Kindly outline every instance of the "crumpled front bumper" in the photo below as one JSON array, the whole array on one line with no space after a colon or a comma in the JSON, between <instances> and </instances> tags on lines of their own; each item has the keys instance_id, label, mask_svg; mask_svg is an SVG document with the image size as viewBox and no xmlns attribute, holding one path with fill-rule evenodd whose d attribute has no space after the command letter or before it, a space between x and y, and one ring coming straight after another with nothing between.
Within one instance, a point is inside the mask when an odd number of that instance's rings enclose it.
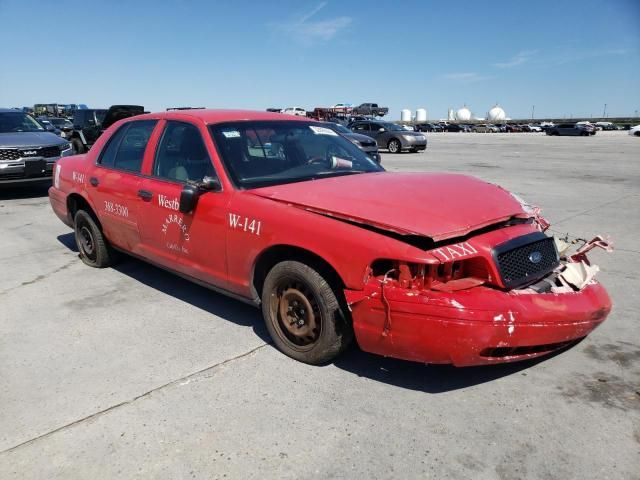
<instances>
[{"instance_id":1,"label":"crumpled front bumper","mask_svg":"<svg viewBox=\"0 0 640 480\"><path fill-rule=\"evenodd\" d=\"M382 285L371 282L363 292L345 291L352 313L354 329L358 343L363 350L385 356L427 363L451 363L457 366L481 365L517 361L537 357L565 347L585 337L605 320L611 309L611 301L605 289L598 283L593 281L580 291L565 293L524 293L506 292L486 287L479 287L452 293L385 287L383 296Z\"/></svg>"}]
</instances>

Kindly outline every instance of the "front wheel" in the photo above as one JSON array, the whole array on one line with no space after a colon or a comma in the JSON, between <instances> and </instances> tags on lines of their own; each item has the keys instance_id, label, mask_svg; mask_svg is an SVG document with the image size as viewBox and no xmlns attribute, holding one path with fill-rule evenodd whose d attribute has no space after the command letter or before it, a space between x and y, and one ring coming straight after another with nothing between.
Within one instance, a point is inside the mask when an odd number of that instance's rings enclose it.
<instances>
[{"instance_id":1,"label":"front wheel","mask_svg":"<svg viewBox=\"0 0 640 480\"><path fill-rule=\"evenodd\" d=\"M83 262L91 267L102 268L108 267L112 262L113 255L108 243L101 230L90 214L83 210L79 210L75 215L74 222L75 237L80 257Z\"/></svg>"},{"instance_id":2,"label":"front wheel","mask_svg":"<svg viewBox=\"0 0 640 480\"><path fill-rule=\"evenodd\" d=\"M308 364L324 364L333 360L348 346L353 336L351 324L341 307L331 286L316 270L305 264L295 261L285 261L275 265L266 276L262 293L262 311L268 331L278 349L292 358Z\"/></svg>"},{"instance_id":3,"label":"front wheel","mask_svg":"<svg viewBox=\"0 0 640 480\"><path fill-rule=\"evenodd\" d=\"M401 152L401 144L397 139L393 139L389 141L388 145L388 149L390 153L397 153Z\"/></svg>"}]
</instances>

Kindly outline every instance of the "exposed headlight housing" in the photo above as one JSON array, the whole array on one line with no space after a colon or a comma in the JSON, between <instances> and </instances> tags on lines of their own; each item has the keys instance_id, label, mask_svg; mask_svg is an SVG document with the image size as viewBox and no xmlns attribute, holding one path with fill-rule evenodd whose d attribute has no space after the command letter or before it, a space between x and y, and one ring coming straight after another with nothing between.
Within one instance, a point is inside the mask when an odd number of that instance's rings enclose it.
<instances>
[{"instance_id":1,"label":"exposed headlight housing","mask_svg":"<svg viewBox=\"0 0 640 480\"><path fill-rule=\"evenodd\" d=\"M72 147L71 143L66 142L66 143L59 145L60 152L64 152L70 150Z\"/></svg>"}]
</instances>

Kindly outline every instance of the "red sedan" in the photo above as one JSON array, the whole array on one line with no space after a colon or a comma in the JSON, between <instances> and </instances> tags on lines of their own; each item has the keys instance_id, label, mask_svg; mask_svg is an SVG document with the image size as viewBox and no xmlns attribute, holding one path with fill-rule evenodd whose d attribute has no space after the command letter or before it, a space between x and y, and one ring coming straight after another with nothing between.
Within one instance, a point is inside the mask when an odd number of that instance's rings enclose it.
<instances>
[{"instance_id":1,"label":"red sedan","mask_svg":"<svg viewBox=\"0 0 640 480\"><path fill-rule=\"evenodd\" d=\"M81 259L92 267L109 267L116 250L126 252L218 291L259 306L275 345L288 356L315 365L333 360L355 338L361 349L383 355L422 362L473 365L513 361L542 355L579 341L605 320L612 306L605 290L593 277L597 268L589 263L585 252L595 246L610 247L599 237L571 255L566 244L543 233L547 226L536 210L498 186L458 174L389 173L344 137L310 120L266 112L191 110L142 115L120 121L109 128L88 153L59 160L49 198L55 214L74 230Z\"/></svg>"}]
</instances>

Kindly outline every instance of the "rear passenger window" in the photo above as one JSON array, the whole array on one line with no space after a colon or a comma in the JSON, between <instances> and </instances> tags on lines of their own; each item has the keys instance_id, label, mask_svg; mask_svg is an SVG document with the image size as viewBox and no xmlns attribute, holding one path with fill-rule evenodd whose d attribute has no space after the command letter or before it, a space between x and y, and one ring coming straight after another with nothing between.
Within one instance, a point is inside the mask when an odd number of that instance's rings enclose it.
<instances>
[{"instance_id":1,"label":"rear passenger window","mask_svg":"<svg viewBox=\"0 0 640 480\"><path fill-rule=\"evenodd\" d=\"M157 177L184 182L189 180L196 181L202 181L205 176L215 176L215 172L203 140L198 128L192 124L174 121L168 121L157 150L153 173Z\"/></svg>"},{"instance_id":2,"label":"rear passenger window","mask_svg":"<svg viewBox=\"0 0 640 480\"><path fill-rule=\"evenodd\" d=\"M104 166L134 172L140 172L145 150L150 137L157 122L156 120L131 121L122 126L111 138L100 158L99 163Z\"/></svg>"}]
</instances>

